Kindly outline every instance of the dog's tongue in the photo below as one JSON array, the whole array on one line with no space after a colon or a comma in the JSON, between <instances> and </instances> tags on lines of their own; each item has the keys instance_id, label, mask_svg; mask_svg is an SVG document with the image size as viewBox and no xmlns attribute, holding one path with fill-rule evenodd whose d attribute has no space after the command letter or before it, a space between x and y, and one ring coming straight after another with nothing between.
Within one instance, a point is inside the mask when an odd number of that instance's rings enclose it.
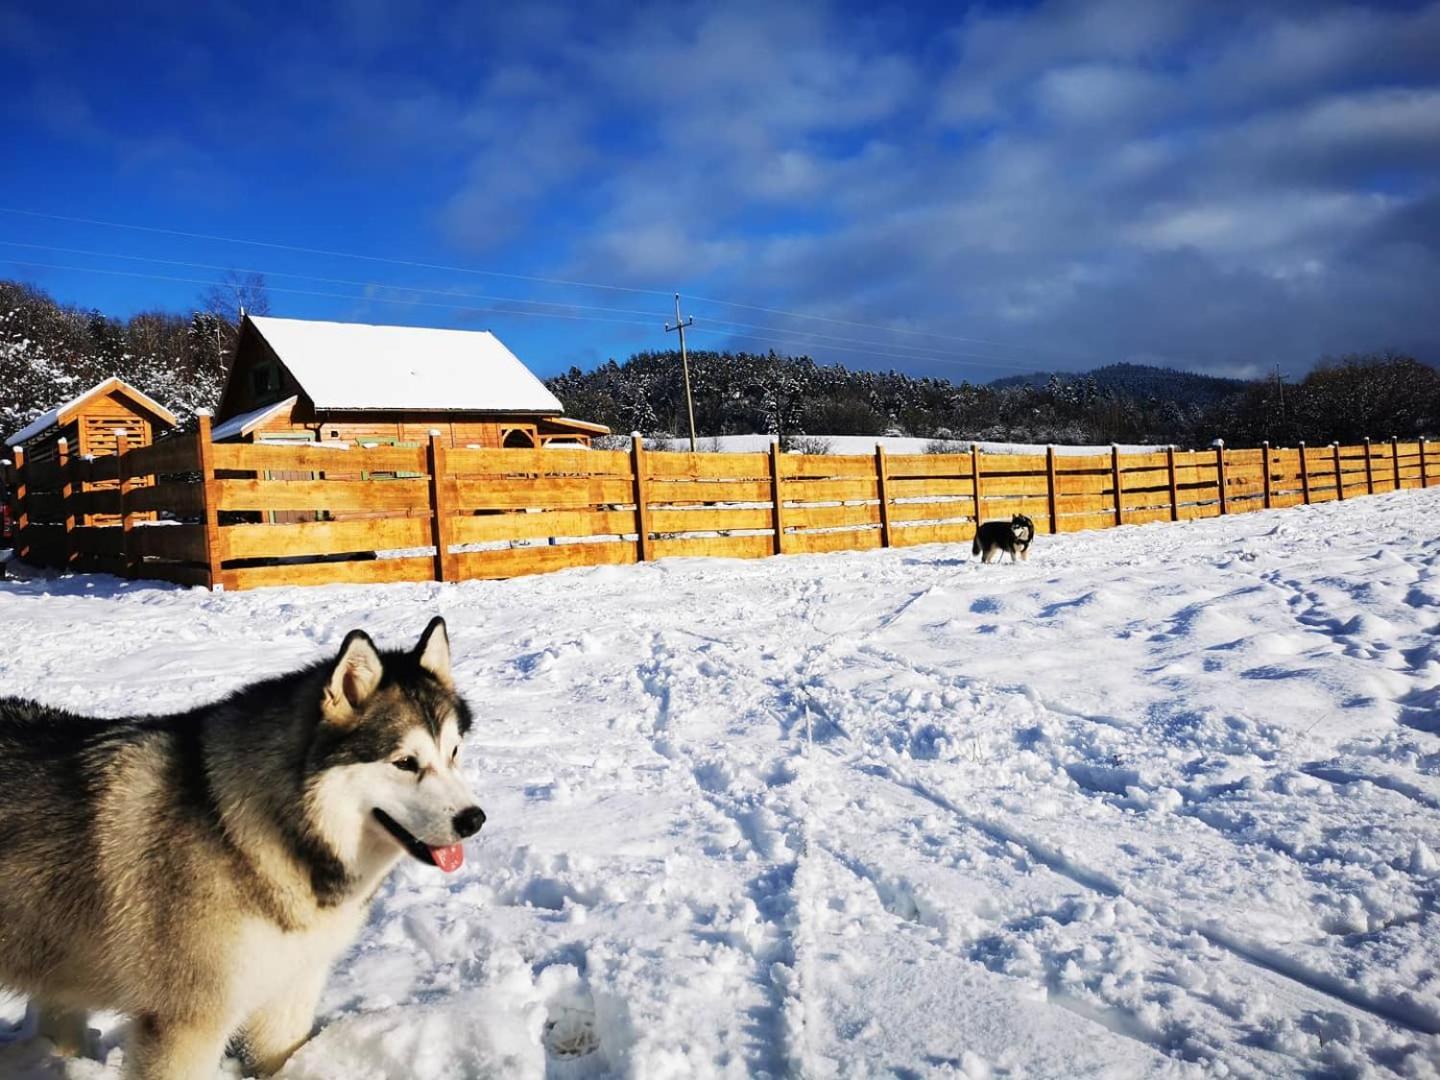
<instances>
[{"instance_id":1,"label":"dog's tongue","mask_svg":"<svg viewBox=\"0 0 1440 1080\"><path fill-rule=\"evenodd\" d=\"M430 846L429 851L437 867L447 873L457 870L463 863L464 857L463 846L457 843L445 846Z\"/></svg>"}]
</instances>

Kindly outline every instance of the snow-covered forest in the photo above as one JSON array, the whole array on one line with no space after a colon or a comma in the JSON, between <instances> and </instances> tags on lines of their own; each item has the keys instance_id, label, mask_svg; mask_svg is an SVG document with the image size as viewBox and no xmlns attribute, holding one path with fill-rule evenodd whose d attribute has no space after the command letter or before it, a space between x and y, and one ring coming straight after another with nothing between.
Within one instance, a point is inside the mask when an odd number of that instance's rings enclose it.
<instances>
[{"instance_id":1,"label":"snow-covered forest","mask_svg":"<svg viewBox=\"0 0 1440 1080\"><path fill-rule=\"evenodd\" d=\"M1066 444L1157 443L1200 445L1221 436L1233 445L1282 444L1434 434L1440 426L1440 372L1409 357L1387 353L1323 363L1298 383L1225 379L1135 364L1111 364L1086 374L1049 373L982 384L818 364L808 356L703 351L690 353L697 428L704 436L771 433L804 448L823 448L824 435L909 435L937 441L976 440ZM150 310L124 320L57 302L40 290L20 282L0 281L0 427L7 433L102 378L118 374L184 416L217 404L241 309L268 311L263 279L235 277L226 289L212 289L189 314ZM687 430L679 353L641 352L622 362L612 359L588 372L575 368L548 381L571 415L607 424L615 431L664 436Z\"/></svg>"}]
</instances>

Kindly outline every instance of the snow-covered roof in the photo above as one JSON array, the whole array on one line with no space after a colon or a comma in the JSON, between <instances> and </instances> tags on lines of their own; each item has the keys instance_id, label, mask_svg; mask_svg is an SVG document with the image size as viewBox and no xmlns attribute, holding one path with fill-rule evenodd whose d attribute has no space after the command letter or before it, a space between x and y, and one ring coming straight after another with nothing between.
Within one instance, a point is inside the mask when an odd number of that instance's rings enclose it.
<instances>
[{"instance_id":1,"label":"snow-covered roof","mask_svg":"<svg viewBox=\"0 0 1440 1080\"><path fill-rule=\"evenodd\" d=\"M284 400L249 411L230 418L212 429L212 440L221 441L247 434L256 427L278 414L288 411L297 401L297 397L293 395Z\"/></svg>"},{"instance_id":2,"label":"snow-covered roof","mask_svg":"<svg viewBox=\"0 0 1440 1080\"><path fill-rule=\"evenodd\" d=\"M315 409L480 411L560 414L562 404L526 366L490 332L341 323L251 316L249 320L314 403Z\"/></svg>"},{"instance_id":3,"label":"snow-covered roof","mask_svg":"<svg viewBox=\"0 0 1440 1080\"><path fill-rule=\"evenodd\" d=\"M7 446L20 445L56 426L86 402L94 397L118 390L172 426L178 423L176 416L149 396L117 377L110 377L96 384L75 397L37 417L29 424L6 439Z\"/></svg>"}]
</instances>

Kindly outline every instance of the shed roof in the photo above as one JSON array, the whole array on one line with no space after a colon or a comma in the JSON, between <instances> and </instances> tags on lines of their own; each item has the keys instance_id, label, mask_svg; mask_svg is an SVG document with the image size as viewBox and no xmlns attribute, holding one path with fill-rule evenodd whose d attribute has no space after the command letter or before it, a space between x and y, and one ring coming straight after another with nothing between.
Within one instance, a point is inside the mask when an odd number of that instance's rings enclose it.
<instances>
[{"instance_id":1,"label":"shed roof","mask_svg":"<svg viewBox=\"0 0 1440 1080\"><path fill-rule=\"evenodd\" d=\"M52 428L69 422L90 400L116 391L171 426L178 424L178 418L163 406L141 391L117 377L110 377L96 384L70 400L50 410L36 418L23 428L8 437L5 442L11 447L23 444Z\"/></svg>"},{"instance_id":2,"label":"shed roof","mask_svg":"<svg viewBox=\"0 0 1440 1080\"><path fill-rule=\"evenodd\" d=\"M260 407L251 411L234 416L213 427L211 436L213 441L222 441L249 433L256 427L273 417L292 408L298 400L296 395L292 395L282 401Z\"/></svg>"},{"instance_id":3,"label":"shed roof","mask_svg":"<svg viewBox=\"0 0 1440 1080\"><path fill-rule=\"evenodd\" d=\"M341 323L252 316L248 319L319 410L416 410L531 413L557 416L563 410L560 401L490 332Z\"/></svg>"}]
</instances>

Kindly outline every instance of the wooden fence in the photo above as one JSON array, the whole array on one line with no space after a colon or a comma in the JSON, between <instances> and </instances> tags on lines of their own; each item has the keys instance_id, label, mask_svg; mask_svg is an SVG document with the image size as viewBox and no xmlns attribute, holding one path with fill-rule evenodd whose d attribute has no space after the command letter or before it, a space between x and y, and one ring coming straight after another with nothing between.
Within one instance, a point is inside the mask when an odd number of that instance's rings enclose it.
<instances>
[{"instance_id":1,"label":"wooden fence","mask_svg":"<svg viewBox=\"0 0 1440 1080\"><path fill-rule=\"evenodd\" d=\"M1180 521L1339 499L1440 483L1440 448L1425 441L1288 449L1228 449L1089 455L940 454L793 455L780 453L695 454L645 451L454 449L434 437L425 446L352 449L328 446L213 443L206 417L197 432L93 459L25 463L21 455L13 472L18 556L34 564L229 589L279 585L503 578L585 565L622 564L675 556L749 557L890 547L936 542L970 542L977 521L1026 514L1049 533L1161 521Z\"/></svg>"}]
</instances>

